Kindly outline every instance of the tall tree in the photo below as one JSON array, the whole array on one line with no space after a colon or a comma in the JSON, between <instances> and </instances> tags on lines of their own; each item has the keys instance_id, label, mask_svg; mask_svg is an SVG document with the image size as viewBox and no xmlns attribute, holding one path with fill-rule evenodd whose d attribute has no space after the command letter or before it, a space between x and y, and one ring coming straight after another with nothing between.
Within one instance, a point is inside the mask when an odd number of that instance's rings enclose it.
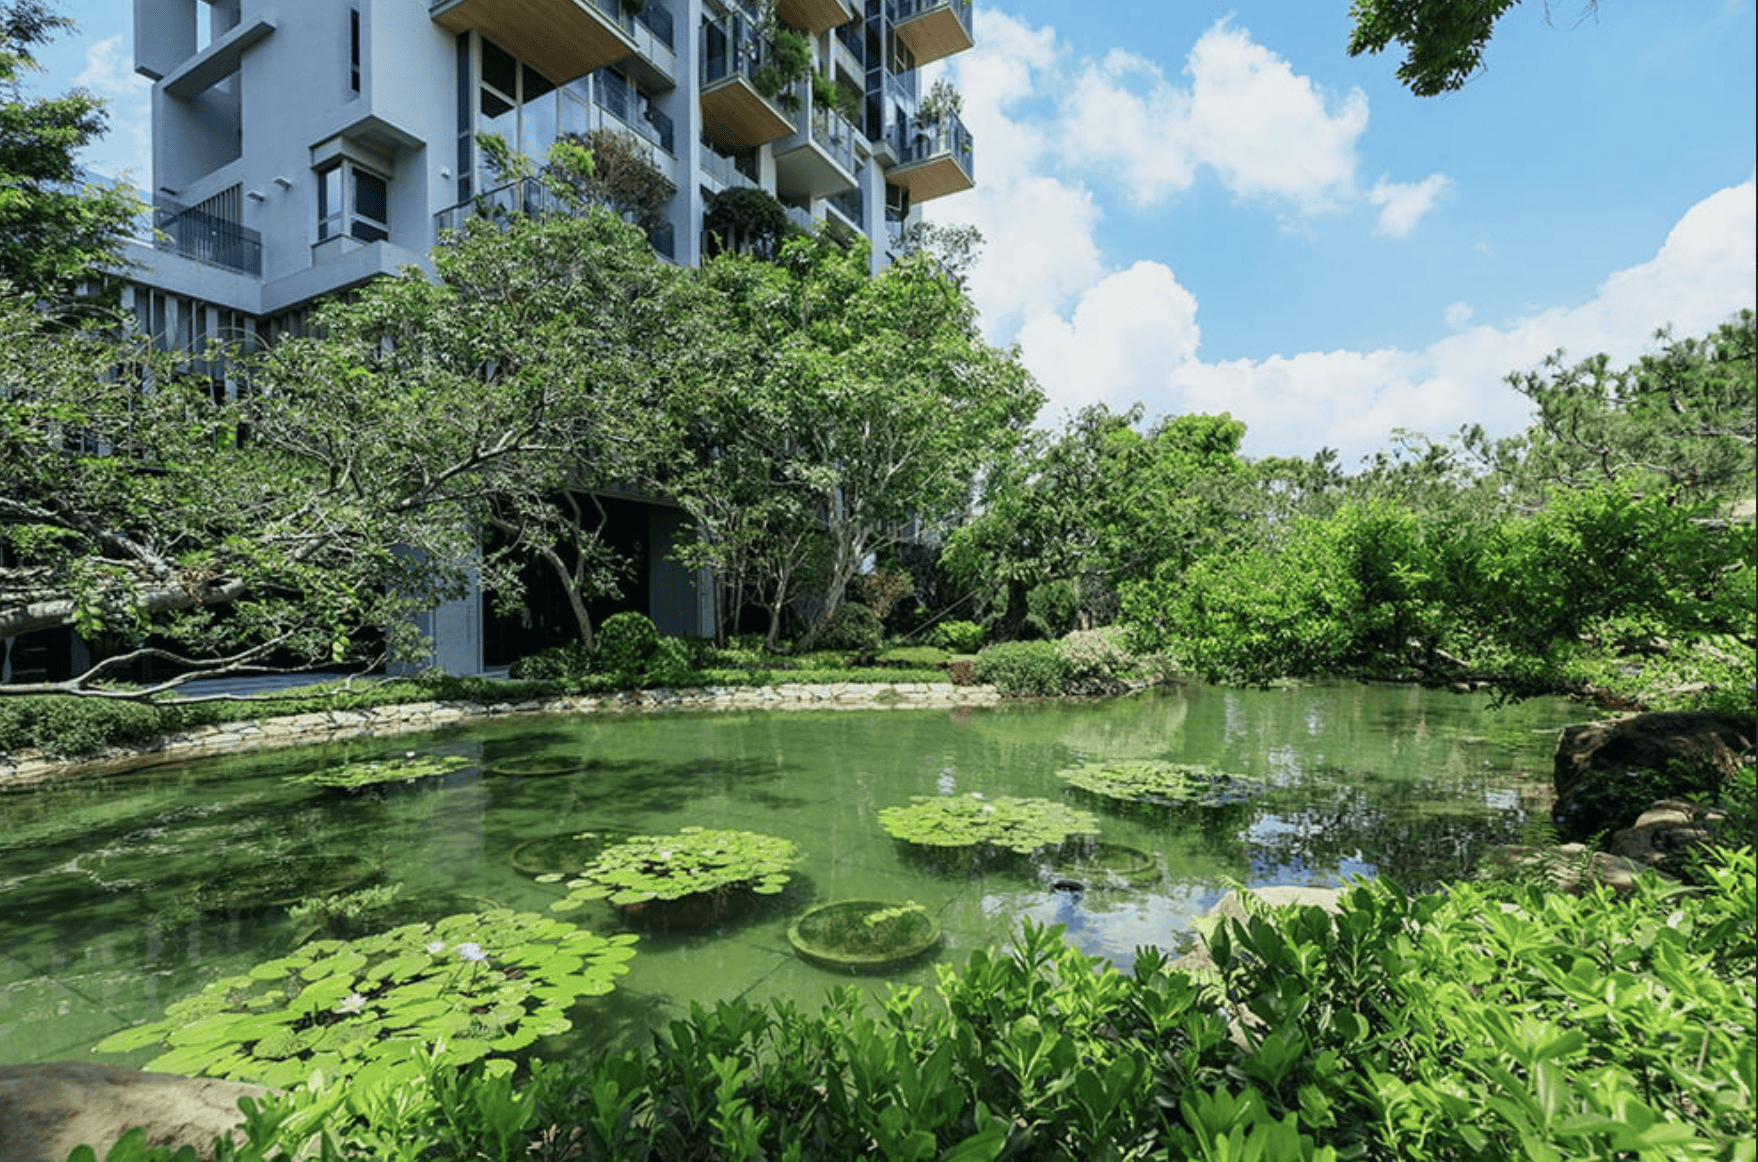
<instances>
[{"instance_id":1,"label":"tall tree","mask_svg":"<svg viewBox=\"0 0 1758 1162\"><path fill-rule=\"evenodd\" d=\"M751 543L770 546L771 562L798 561L797 582L812 538L822 536L823 568L816 572L815 595L795 591L782 600L801 598L811 626L802 642L809 644L835 614L850 580L872 557L905 542L960 510L983 463L1014 441L1042 398L1016 354L983 343L969 298L925 256L908 257L870 278L864 244L844 249L825 237L791 240L775 263L729 254L708 263L703 278L721 295L731 324L747 337L752 354L737 415L747 418L739 431L720 426L707 454L737 466L752 488L771 493L778 526L746 529ZM702 491L684 488L685 506L702 513Z\"/></svg>"},{"instance_id":2,"label":"tall tree","mask_svg":"<svg viewBox=\"0 0 1758 1162\"><path fill-rule=\"evenodd\" d=\"M40 0L11 0L0 5L0 278L42 300L64 299L78 282L89 279L94 268L116 263L123 232L142 206L133 191L125 186L83 181L76 154L106 130L103 102L82 89L58 97L32 99L25 94L24 75L40 68L32 52L73 23Z\"/></svg>"}]
</instances>

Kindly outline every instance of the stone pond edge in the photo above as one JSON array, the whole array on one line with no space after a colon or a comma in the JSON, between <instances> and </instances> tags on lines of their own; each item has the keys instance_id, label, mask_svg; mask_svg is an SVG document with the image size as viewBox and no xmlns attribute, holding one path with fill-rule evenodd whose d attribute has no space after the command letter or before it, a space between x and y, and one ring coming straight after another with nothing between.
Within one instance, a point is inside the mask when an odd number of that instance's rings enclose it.
<instances>
[{"instance_id":1,"label":"stone pond edge","mask_svg":"<svg viewBox=\"0 0 1758 1162\"><path fill-rule=\"evenodd\" d=\"M162 737L141 747L111 750L78 760L56 759L34 752L0 755L0 790L33 785L73 775L112 773L192 759L284 747L420 732L470 720L518 715L777 710L947 709L994 705L1003 699L995 686L901 683L782 684L777 686L658 689L499 702L433 701L325 711L204 726Z\"/></svg>"}]
</instances>

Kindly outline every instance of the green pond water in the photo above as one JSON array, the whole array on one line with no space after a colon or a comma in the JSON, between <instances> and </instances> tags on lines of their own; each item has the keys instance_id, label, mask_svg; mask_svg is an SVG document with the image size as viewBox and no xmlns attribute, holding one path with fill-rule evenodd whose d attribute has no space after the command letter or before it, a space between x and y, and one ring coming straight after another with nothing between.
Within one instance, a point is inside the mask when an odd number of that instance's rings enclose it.
<instances>
[{"instance_id":1,"label":"green pond water","mask_svg":"<svg viewBox=\"0 0 1758 1162\"><path fill-rule=\"evenodd\" d=\"M82 1058L105 1035L152 1016L209 981L284 952L302 933L285 909L289 898L351 886L400 884L398 919L425 919L493 904L540 912L565 892L514 867L515 848L546 837L607 828L666 835L688 825L752 830L793 840L802 856L788 889L710 930L645 935L615 992L576 1007L575 1029L547 1053L631 1045L696 1001L787 998L813 1006L835 985L933 984L935 963L961 963L976 946L1005 944L1023 917L1061 924L1078 947L1128 968L1139 945L1180 949L1193 919L1235 883L1334 885L1354 875L1381 875L1417 887L1463 873L1487 846L1519 840L1548 774L1557 730L1582 712L1561 700L1537 700L1493 711L1484 697L1354 684L1261 691L1195 688L1100 702L1052 702L976 709L526 718L342 746L271 751L0 794L0 1063ZM1102 820L1100 839L1148 852L1155 872L1117 884L1082 872L1031 866L948 870L923 861L879 830L877 813L923 795L974 793L1075 799ZM946 939L930 956L884 975L850 978L806 962L787 943L787 923L813 904L847 897L920 903L942 923ZM1056 772L1085 761L1166 758L1266 780L1266 792L1248 802L1155 815L1126 811L1068 788ZM285 781L318 765L408 753L462 755L472 763L442 780L377 796L351 797ZM623 922L601 901L568 917L597 931L619 930ZM552 759L584 763L571 773L530 774ZM103 1059L140 1065L156 1050Z\"/></svg>"}]
</instances>

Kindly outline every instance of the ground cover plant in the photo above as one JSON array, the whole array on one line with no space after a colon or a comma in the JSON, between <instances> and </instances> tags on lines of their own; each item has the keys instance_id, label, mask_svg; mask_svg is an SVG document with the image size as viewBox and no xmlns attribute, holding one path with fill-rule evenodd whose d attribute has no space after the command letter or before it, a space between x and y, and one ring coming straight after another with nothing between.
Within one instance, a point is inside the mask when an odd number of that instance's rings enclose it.
<instances>
[{"instance_id":1,"label":"ground cover plant","mask_svg":"<svg viewBox=\"0 0 1758 1162\"><path fill-rule=\"evenodd\" d=\"M493 1056L492 1073L512 1069L510 1054L572 1026L566 1010L580 998L608 993L634 953L632 934L602 937L556 918L497 909L450 916L431 924L414 924L351 940L316 940L240 975L212 982L199 993L171 1005L163 1018L115 1034L96 1046L98 1052L123 1052L161 1043L169 1047L146 1068L288 1086L304 1082L316 1069L363 1086L392 1085L418 1075L416 1050L428 1045L435 1056L457 1065Z\"/></svg>"},{"instance_id":2,"label":"ground cover plant","mask_svg":"<svg viewBox=\"0 0 1758 1162\"><path fill-rule=\"evenodd\" d=\"M220 1156L252 1162L323 1144L332 1158L744 1160L949 1159L957 1160L1285 1159L1402 1162L1753 1158L1758 1017L1758 868L1750 848L1714 850L1700 892L1646 877L1631 896L1553 894L1540 885L1485 881L1414 896L1380 881L1346 891L1335 916L1315 907L1261 910L1219 926L1210 942L1215 970L1196 975L1149 948L1127 973L1079 954L1056 928L1026 924L1008 949L975 951L963 966L940 965L935 993L901 987L878 999L840 988L815 1012L790 1003L695 1005L643 1050L532 1066L522 1080L492 1077L478 1065L423 1061L405 1083L341 1086L328 1076L250 1108L249 1142ZM128 1162L169 1158L138 1148Z\"/></svg>"},{"instance_id":3,"label":"ground cover plant","mask_svg":"<svg viewBox=\"0 0 1758 1162\"><path fill-rule=\"evenodd\" d=\"M1060 845L1074 837L1095 835L1099 820L1090 813L1051 800L1005 796L987 797L978 792L965 796L918 796L909 805L886 808L879 812L880 825L895 839L929 849L973 849L985 853L1009 853L1026 855Z\"/></svg>"}]
</instances>

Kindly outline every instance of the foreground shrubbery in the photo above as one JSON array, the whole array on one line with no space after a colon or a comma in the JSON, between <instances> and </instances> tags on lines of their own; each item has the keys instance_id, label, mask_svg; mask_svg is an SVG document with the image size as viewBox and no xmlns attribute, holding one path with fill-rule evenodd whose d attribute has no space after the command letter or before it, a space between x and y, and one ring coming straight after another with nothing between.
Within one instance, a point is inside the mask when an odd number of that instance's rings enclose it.
<instances>
[{"instance_id":1,"label":"foreground shrubbery","mask_svg":"<svg viewBox=\"0 0 1758 1162\"><path fill-rule=\"evenodd\" d=\"M1310 906L1229 923L1210 940L1217 970L1195 976L1144 950L1131 976L1079 955L1056 930L1027 926L1010 952L976 952L963 969L942 968L937 1001L917 989L895 990L878 1005L845 988L814 1014L789 1004L695 1007L644 1051L564 1064L534 1062L511 1083L482 1068L430 1063L420 1081L393 1090L326 1079L250 1110L250 1144L221 1158L279 1159L321 1137L325 1158L522 1159L1055 1159L1069 1162L1125 1158L1475 1160L1754 1157L1756 869L1749 849L1714 854L1701 894L1646 879L1632 897L1551 895L1535 885L1483 882L1412 897L1380 883L1356 886L1336 917ZM140 1148L117 1161L168 1156Z\"/></svg>"}]
</instances>

